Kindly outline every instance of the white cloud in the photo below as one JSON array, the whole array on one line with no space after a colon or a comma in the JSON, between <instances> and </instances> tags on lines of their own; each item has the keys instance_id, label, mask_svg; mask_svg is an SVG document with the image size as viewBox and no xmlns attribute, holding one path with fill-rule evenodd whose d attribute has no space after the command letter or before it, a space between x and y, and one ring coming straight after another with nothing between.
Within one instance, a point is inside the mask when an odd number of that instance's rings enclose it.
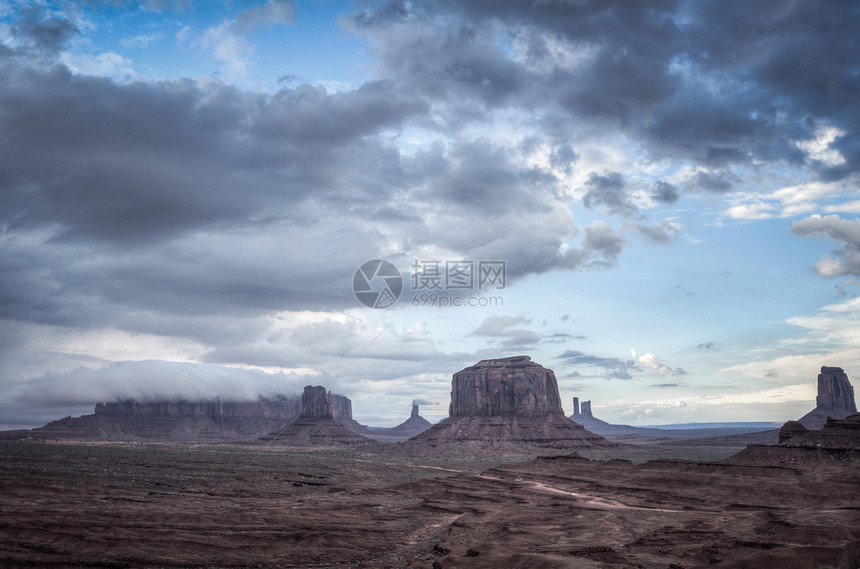
<instances>
[{"instance_id":1,"label":"white cloud","mask_svg":"<svg viewBox=\"0 0 860 569\"><path fill-rule=\"evenodd\" d=\"M830 213L855 213L860 211L860 200L845 200L846 197L857 193L857 177L853 176L848 179L833 182L823 181L809 182L784 186L777 190L766 194L756 193L739 194L732 200L735 204L728 208L723 214L733 219L754 220L767 219L777 217L784 218L797 216L819 211Z\"/></svg>"},{"instance_id":2,"label":"white cloud","mask_svg":"<svg viewBox=\"0 0 860 569\"><path fill-rule=\"evenodd\" d=\"M184 42L188 38L191 31L191 27L186 25L181 28L176 34L176 41L180 43Z\"/></svg>"},{"instance_id":3,"label":"white cloud","mask_svg":"<svg viewBox=\"0 0 860 569\"><path fill-rule=\"evenodd\" d=\"M114 52L105 52L97 55L87 54L76 54L65 52L60 55L60 61L74 72L86 75L102 76L120 79L124 79L135 74L132 60Z\"/></svg>"},{"instance_id":4,"label":"white cloud","mask_svg":"<svg viewBox=\"0 0 860 569\"><path fill-rule=\"evenodd\" d=\"M796 142L797 147L805 151L812 160L820 162L828 166L838 166L845 163L845 159L839 151L830 147L833 142L838 138L845 135L846 131L836 127L830 126L823 126L816 129L813 138L803 141Z\"/></svg>"},{"instance_id":5,"label":"white cloud","mask_svg":"<svg viewBox=\"0 0 860 569\"><path fill-rule=\"evenodd\" d=\"M132 47L147 48L152 44L160 41L164 38L164 34L160 32L150 34L133 36L133 37L124 38L119 42L126 47Z\"/></svg>"},{"instance_id":6,"label":"white cloud","mask_svg":"<svg viewBox=\"0 0 860 569\"><path fill-rule=\"evenodd\" d=\"M651 353L647 353L638 357L635 349L631 349L630 352L633 360L645 368L657 372L660 376L671 374L678 375L682 375L686 372L679 368L674 370L663 363L659 357Z\"/></svg>"},{"instance_id":7,"label":"white cloud","mask_svg":"<svg viewBox=\"0 0 860 569\"><path fill-rule=\"evenodd\" d=\"M208 51L211 57L223 63L223 72L227 80L237 80L243 77L255 51L253 45L244 38L234 33L233 28L230 22L224 22L221 24L207 29L198 41L199 46Z\"/></svg>"}]
</instances>

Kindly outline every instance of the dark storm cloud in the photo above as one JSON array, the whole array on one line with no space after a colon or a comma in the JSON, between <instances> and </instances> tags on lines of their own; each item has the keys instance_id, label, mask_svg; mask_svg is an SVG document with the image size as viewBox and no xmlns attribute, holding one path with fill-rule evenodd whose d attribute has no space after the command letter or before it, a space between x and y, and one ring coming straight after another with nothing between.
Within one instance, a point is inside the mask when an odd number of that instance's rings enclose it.
<instances>
[{"instance_id":1,"label":"dark storm cloud","mask_svg":"<svg viewBox=\"0 0 860 569\"><path fill-rule=\"evenodd\" d=\"M357 14L352 20L354 29L370 39L386 73L437 99L444 99L454 106L463 99L477 100L490 109L501 104L525 110L546 109L558 125L568 118L584 118L606 126L614 125L644 146L654 159L687 159L702 166L727 171L731 166L776 161L806 166L823 179L835 179L856 171L860 149L860 120L854 109L860 94L860 44L856 40L860 15L854 2L802 3L760 2L752 6L711 1L693 3L669 1L554 3L528 2L480 2L476 0L409 4L395 2ZM836 145L847 161L840 165L809 161L795 143L809 137L803 125L808 115L847 131ZM725 174L702 174L691 189L718 193L732 191L737 185ZM567 64L558 55L566 51L576 62Z\"/></svg>"},{"instance_id":2,"label":"dark storm cloud","mask_svg":"<svg viewBox=\"0 0 860 569\"><path fill-rule=\"evenodd\" d=\"M15 24L10 27L11 36L21 44L25 50L33 50L37 53L50 55L55 54L67 45L71 38L79 33L79 29L72 23L64 19L47 15L36 5L22 10L20 16Z\"/></svg>"},{"instance_id":3,"label":"dark storm cloud","mask_svg":"<svg viewBox=\"0 0 860 569\"><path fill-rule=\"evenodd\" d=\"M0 165L11 188L12 208L6 210L17 224L60 224L63 238L90 238L133 245L154 240L163 241L199 227L298 208L304 200L337 183L317 166L323 159L336 160L335 149L424 108L420 103L410 105L401 101L381 84L367 84L354 92L329 96L310 86L282 91L268 100L244 94L229 86L182 81L162 85L141 83L120 85L104 79L74 76L59 67L41 76L13 69L13 81L0 90L5 140Z\"/></svg>"},{"instance_id":4,"label":"dark storm cloud","mask_svg":"<svg viewBox=\"0 0 860 569\"><path fill-rule=\"evenodd\" d=\"M73 74L62 65L46 66L30 52L57 48L74 30L44 18L23 19L30 41L0 55L5 80L0 87L0 185L3 191L0 223L8 236L1 262L10 275L0 287L0 302L7 317L66 325L132 325L122 314L131 309L166 314L223 314L307 307L330 309L353 305L346 277L381 244L375 228L355 212L360 205L370 214L386 204L387 186L378 182L390 176L391 154L375 134L427 109L420 99L403 99L387 82L369 82L352 92L331 94L305 84L267 96L249 93L216 81L114 82L107 79ZM362 179L340 177L340 172L361 172ZM343 234L335 250L331 239Z\"/></svg>"},{"instance_id":5,"label":"dark storm cloud","mask_svg":"<svg viewBox=\"0 0 860 569\"><path fill-rule=\"evenodd\" d=\"M358 265L396 242L410 249L386 255L403 268L422 246L443 247L460 255L507 261L509 283L532 273L608 267L616 263L626 241L602 221L580 230L565 205L552 201L554 176L521 163L521 155L492 141L453 137L448 142L405 156L380 133L426 117L430 107L427 96L411 93L393 80L371 81L352 91L332 94L304 83L269 95L248 92L212 79L120 83L104 78L76 74L41 55L61 48L76 30L41 17L26 21L27 38L0 54L5 80L0 87L0 184L3 190L0 223L8 236L0 262L7 277L0 283L0 304L6 317L52 325L113 328L189 338L212 348L206 358L217 363L251 361L258 365L297 363L297 358L261 348L254 340L266 332L254 319L279 310L340 310L356 306L349 280ZM577 159L570 146L558 145L559 160ZM507 337L506 346L526 346L531 336ZM223 330L243 330L256 338L250 340ZM250 327L225 323L227 318L240 319Z\"/></svg>"}]
</instances>

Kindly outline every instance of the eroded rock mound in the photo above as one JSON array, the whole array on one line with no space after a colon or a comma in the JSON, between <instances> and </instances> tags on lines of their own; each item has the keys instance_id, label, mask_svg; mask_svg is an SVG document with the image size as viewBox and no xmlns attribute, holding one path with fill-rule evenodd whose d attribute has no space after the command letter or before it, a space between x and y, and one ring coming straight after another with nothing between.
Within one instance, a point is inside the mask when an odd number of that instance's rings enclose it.
<instances>
[{"instance_id":1,"label":"eroded rock mound","mask_svg":"<svg viewBox=\"0 0 860 569\"><path fill-rule=\"evenodd\" d=\"M775 445L751 445L726 461L734 463L765 463L789 465L793 467L816 467L827 464L852 465L860 464L860 414L855 414L843 419L828 418L821 429L808 429L797 421L789 421L783 425L779 433L779 443Z\"/></svg>"},{"instance_id":2,"label":"eroded rock mound","mask_svg":"<svg viewBox=\"0 0 860 569\"><path fill-rule=\"evenodd\" d=\"M351 431L336 421L332 407L332 395L323 386L305 386L302 396L302 407L298 418L282 429L261 437L260 441L267 443L291 446L345 446L375 444L377 443Z\"/></svg>"},{"instance_id":3,"label":"eroded rock mound","mask_svg":"<svg viewBox=\"0 0 860 569\"><path fill-rule=\"evenodd\" d=\"M404 443L406 449L421 449L435 454L488 455L500 456L545 453L552 450L565 451L609 447L613 445L600 436L590 432L564 415L560 400L557 382L553 371L531 361L528 355L490 360L484 360L453 375L449 417Z\"/></svg>"},{"instance_id":4,"label":"eroded rock mound","mask_svg":"<svg viewBox=\"0 0 860 569\"><path fill-rule=\"evenodd\" d=\"M798 421L808 429L820 429L825 425L828 417L835 419L843 419L857 412L854 390L845 371L841 368L824 366L818 376L818 394L816 400L816 408L807 414Z\"/></svg>"},{"instance_id":5,"label":"eroded rock mound","mask_svg":"<svg viewBox=\"0 0 860 569\"><path fill-rule=\"evenodd\" d=\"M780 431L780 445L787 446L795 446L812 447L828 449L860 449L860 414L853 414L844 419L837 419L829 418L820 430L809 430L805 428L798 422L790 421L785 424Z\"/></svg>"}]
</instances>

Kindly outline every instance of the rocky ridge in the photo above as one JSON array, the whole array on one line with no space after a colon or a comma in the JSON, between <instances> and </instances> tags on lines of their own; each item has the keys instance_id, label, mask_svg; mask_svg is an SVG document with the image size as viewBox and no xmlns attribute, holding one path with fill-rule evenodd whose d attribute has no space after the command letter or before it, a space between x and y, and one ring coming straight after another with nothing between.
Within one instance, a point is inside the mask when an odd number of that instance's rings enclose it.
<instances>
[{"instance_id":1,"label":"rocky ridge","mask_svg":"<svg viewBox=\"0 0 860 569\"><path fill-rule=\"evenodd\" d=\"M251 440L283 428L300 415L301 399L295 396L275 395L252 401L224 401L219 398L199 401L152 401L142 402L131 400L97 403L93 414L59 419L38 428L4 433L0 438L14 438L72 440L192 442L221 442ZM334 419L356 433L365 435L371 432L353 419L351 400L343 395L331 394L331 409Z\"/></svg>"},{"instance_id":2,"label":"rocky ridge","mask_svg":"<svg viewBox=\"0 0 860 569\"><path fill-rule=\"evenodd\" d=\"M812 467L829 464L854 465L860 464L860 414L855 414L842 419L828 418L821 429L807 429L800 421L787 421L779 431L779 443L775 445L750 445L726 462L734 463L768 463L795 466Z\"/></svg>"}]
</instances>

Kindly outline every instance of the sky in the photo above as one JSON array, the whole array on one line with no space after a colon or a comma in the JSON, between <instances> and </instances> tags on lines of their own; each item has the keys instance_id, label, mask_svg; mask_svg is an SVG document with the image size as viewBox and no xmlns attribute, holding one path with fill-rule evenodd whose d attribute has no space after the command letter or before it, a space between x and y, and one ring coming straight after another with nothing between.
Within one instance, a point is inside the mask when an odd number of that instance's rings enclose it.
<instances>
[{"instance_id":1,"label":"sky","mask_svg":"<svg viewBox=\"0 0 860 569\"><path fill-rule=\"evenodd\" d=\"M820 366L842 366L853 381L860 373L860 13L857 2L784 0L734 4L720 1L471 0L407 2L288 0L54 2L6 0L0 11L0 429L36 427L56 418L91 413L95 403L123 399L253 399L317 384L351 397L358 422L391 427L407 418L414 400L431 422L446 417L453 373L482 359L524 355L555 371L565 411L572 414L572 396L591 401L595 416L609 422L642 425L719 421L795 420L813 407Z\"/></svg>"}]
</instances>

